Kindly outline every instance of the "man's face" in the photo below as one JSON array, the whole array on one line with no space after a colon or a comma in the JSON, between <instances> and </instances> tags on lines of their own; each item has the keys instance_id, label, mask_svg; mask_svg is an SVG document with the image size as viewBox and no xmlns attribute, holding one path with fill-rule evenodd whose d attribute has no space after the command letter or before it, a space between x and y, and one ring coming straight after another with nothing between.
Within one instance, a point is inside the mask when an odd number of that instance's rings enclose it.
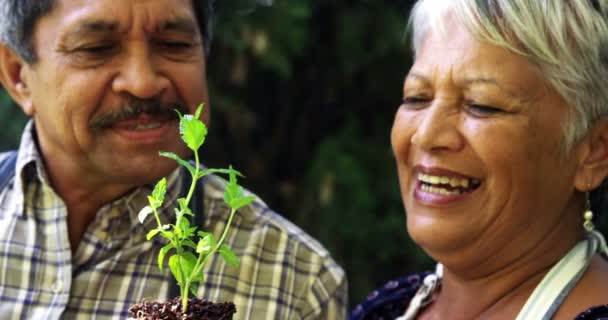
<instances>
[{"instance_id":1,"label":"man's face","mask_svg":"<svg viewBox=\"0 0 608 320\"><path fill-rule=\"evenodd\" d=\"M41 149L49 168L74 169L87 174L81 179L91 179L92 183L116 183L134 185L151 182L170 172L176 166L173 161L159 157L158 151L170 151L186 157L188 150L180 139L175 109L191 113L199 104L207 101L204 50L191 0L58 0L53 11L38 21L33 39L38 58L37 62L24 68L21 72L32 98L21 105L34 118Z\"/></svg>"}]
</instances>

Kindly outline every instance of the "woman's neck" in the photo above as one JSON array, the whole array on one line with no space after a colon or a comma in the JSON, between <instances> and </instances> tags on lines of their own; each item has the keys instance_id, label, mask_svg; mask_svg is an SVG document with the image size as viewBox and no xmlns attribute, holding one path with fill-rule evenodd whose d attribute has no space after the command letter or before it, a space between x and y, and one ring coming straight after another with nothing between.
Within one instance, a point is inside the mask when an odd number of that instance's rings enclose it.
<instances>
[{"instance_id":1,"label":"woman's neck","mask_svg":"<svg viewBox=\"0 0 608 320\"><path fill-rule=\"evenodd\" d=\"M420 315L419 319L515 319L528 298L552 266L571 250L582 237L582 231L572 232L572 223L581 223L577 221L565 221L551 230L535 245L525 252L518 254L516 259L507 259L506 252L496 251L504 256L494 255L492 263L484 263L470 264L466 267L445 265L441 289L432 305Z\"/></svg>"}]
</instances>

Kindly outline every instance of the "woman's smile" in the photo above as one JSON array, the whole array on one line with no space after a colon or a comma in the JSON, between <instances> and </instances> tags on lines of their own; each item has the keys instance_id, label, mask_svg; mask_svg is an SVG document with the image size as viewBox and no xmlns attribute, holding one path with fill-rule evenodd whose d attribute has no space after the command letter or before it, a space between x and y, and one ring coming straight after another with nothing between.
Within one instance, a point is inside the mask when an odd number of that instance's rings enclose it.
<instances>
[{"instance_id":1,"label":"woman's smile","mask_svg":"<svg viewBox=\"0 0 608 320\"><path fill-rule=\"evenodd\" d=\"M414 170L415 181L414 198L422 204L432 206L441 206L450 205L465 199L481 185L481 180L452 171L438 168L427 168L420 166L416 166Z\"/></svg>"}]
</instances>

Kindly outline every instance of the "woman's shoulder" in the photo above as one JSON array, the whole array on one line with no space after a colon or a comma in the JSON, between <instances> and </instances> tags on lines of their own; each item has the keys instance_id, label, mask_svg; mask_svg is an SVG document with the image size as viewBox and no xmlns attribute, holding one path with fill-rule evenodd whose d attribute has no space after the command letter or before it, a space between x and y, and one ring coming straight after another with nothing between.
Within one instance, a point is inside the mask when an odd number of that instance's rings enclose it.
<instances>
[{"instance_id":1,"label":"woman's shoulder","mask_svg":"<svg viewBox=\"0 0 608 320\"><path fill-rule=\"evenodd\" d=\"M354 320L396 319L404 313L412 298L422 283L424 278L433 272L425 272L410 275L386 282L383 286L373 291L359 304L353 309L349 319ZM574 320L599 320L608 319L608 304L592 307L579 314Z\"/></svg>"},{"instance_id":2,"label":"woman's shoulder","mask_svg":"<svg viewBox=\"0 0 608 320\"><path fill-rule=\"evenodd\" d=\"M395 319L403 314L411 299L413 297L427 275L431 274L431 272L423 272L410 275L386 282L383 286L373 291L366 297L364 301L357 305L353 310L350 316L350 320Z\"/></svg>"},{"instance_id":3,"label":"woman's shoulder","mask_svg":"<svg viewBox=\"0 0 608 320\"><path fill-rule=\"evenodd\" d=\"M604 305L593 307L583 312L576 317L575 320L597 320L608 319L608 304L607 304L605 305Z\"/></svg>"}]
</instances>

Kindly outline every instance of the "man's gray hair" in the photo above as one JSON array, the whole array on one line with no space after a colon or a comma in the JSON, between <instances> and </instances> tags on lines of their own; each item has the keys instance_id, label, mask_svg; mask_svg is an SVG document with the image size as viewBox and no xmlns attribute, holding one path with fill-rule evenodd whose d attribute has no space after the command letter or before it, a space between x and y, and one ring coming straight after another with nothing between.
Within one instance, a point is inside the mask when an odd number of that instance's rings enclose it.
<instances>
[{"instance_id":1,"label":"man's gray hair","mask_svg":"<svg viewBox=\"0 0 608 320\"><path fill-rule=\"evenodd\" d=\"M34 46L32 37L35 25L40 18L51 12L57 0L0 0L0 41L8 46L23 58L27 63L35 63L37 59L36 51ZM212 36L213 16L213 6L214 0L192 0L193 6L200 30L205 52L209 52Z\"/></svg>"},{"instance_id":2,"label":"man's gray hair","mask_svg":"<svg viewBox=\"0 0 608 320\"><path fill-rule=\"evenodd\" d=\"M608 0L420 0L413 9L409 24L413 27L413 50L417 52L425 35L431 28L442 30L442 21L448 11L453 12L472 34L479 39L523 55L536 64L549 82L572 108L563 127L564 131L563 148L566 152L581 138L585 135L593 122L608 115Z\"/></svg>"}]
</instances>

